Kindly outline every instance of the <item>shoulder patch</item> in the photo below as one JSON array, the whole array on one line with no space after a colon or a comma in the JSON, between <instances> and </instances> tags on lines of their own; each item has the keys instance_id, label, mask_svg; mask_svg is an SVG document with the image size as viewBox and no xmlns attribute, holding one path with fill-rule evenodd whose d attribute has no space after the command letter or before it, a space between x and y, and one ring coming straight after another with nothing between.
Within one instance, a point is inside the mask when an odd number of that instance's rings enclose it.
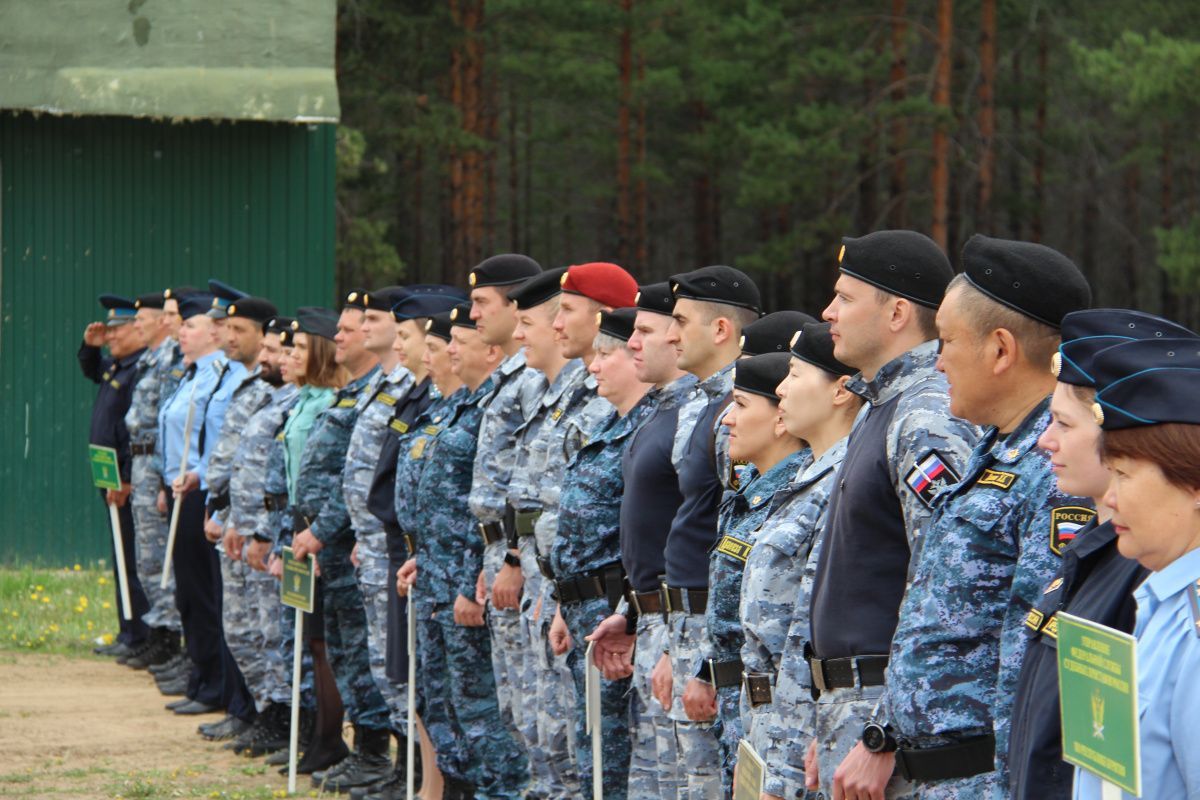
<instances>
[{"instance_id":1,"label":"shoulder patch","mask_svg":"<svg viewBox=\"0 0 1200 800\"><path fill-rule=\"evenodd\" d=\"M931 507L933 499L941 490L957 483L960 479L947 462L937 451L929 451L920 457L911 471L905 476L904 483L926 507Z\"/></svg>"},{"instance_id":2,"label":"shoulder patch","mask_svg":"<svg viewBox=\"0 0 1200 800\"><path fill-rule=\"evenodd\" d=\"M729 535L725 535L718 542L715 547L715 551L731 557L740 562L745 563L752 549L752 544L745 541Z\"/></svg>"},{"instance_id":3,"label":"shoulder patch","mask_svg":"<svg viewBox=\"0 0 1200 800\"><path fill-rule=\"evenodd\" d=\"M1188 595L1192 617L1192 629L1196 636L1200 638L1200 580L1196 580L1188 589Z\"/></svg>"},{"instance_id":4,"label":"shoulder patch","mask_svg":"<svg viewBox=\"0 0 1200 800\"><path fill-rule=\"evenodd\" d=\"M565 412L565 410L560 406L555 408L550 415L550 419L553 423L559 421Z\"/></svg>"},{"instance_id":5,"label":"shoulder patch","mask_svg":"<svg viewBox=\"0 0 1200 800\"><path fill-rule=\"evenodd\" d=\"M975 485L982 486L988 486L1007 491L1013 484L1018 476L1014 473L995 470L988 468L983 473L977 481Z\"/></svg>"},{"instance_id":6,"label":"shoulder patch","mask_svg":"<svg viewBox=\"0 0 1200 800\"><path fill-rule=\"evenodd\" d=\"M1043 634L1057 641L1057 615L1055 614L1049 618L1042 630Z\"/></svg>"},{"instance_id":7,"label":"shoulder patch","mask_svg":"<svg viewBox=\"0 0 1200 800\"><path fill-rule=\"evenodd\" d=\"M113 389L118 390L121 388L121 383L115 379L111 379L109 383Z\"/></svg>"},{"instance_id":8,"label":"shoulder patch","mask_svg":"<svg viewBox=\"0 0 1200 800\"><path fill-rule=\"evenodd\" d=\"M1024 622L1025 626L1036 632L1039 630L1044 619L1044 613L1035 608L1029 610L1029 612Z\"/></svg>"},{"instance_id":9,"label":"shoulder patch","mask_svg":"<svg viewBox=\"0 0 1200 800\"><path fill-rule=\"evenodd\" d=\"M338 401L335 407L340 408L351 408L355 407L357 403L357 399L353 397L347 397Z\"/></svg>"},{"instance_id":10,"label":"shoulder patch","mask_svg":"<svg viewBox=\"0 0 1200 800\"><path fill-rule=\"evenodd\" d=\"M1095 515L1095 510L1080 506L1064 506L1055 508L1051 511L1049 544L1052 552L1061 556L1063 550L1076 536L1079 530L1092 520Z\"/></svg>"},{"instance_id":11,"label":"shoulder patch","mask_svg":"<svg viewBox=\"0 0 1200 800\"><path fill-rule=\"evenodd\" d=\"M401 434L408 432L409 426L404 420L393 418L389 425L392 430Z\"/></svg>"},{"instance_id":12,"label":"shoulder patch","mask_svg":"<svg viewBox=\"0 0 1200 800\"><path fill-rule=\"evenodd\" d=\"M440 432L440 427L436 425L428 425L423 428L423 432L429 435L435 435Z\"/></svg>"},{"instance_id":13,"label":"shoulder patch","mask_svg":"<svg viewBox=\"0 0 1200 800\"><path fill-rule=\"evenodd\" d=\"M184 370L177 368L173 368L175 369L171 369L169 374L176 379L181 379L184 374Z\"/></svg>"}]
</instances>

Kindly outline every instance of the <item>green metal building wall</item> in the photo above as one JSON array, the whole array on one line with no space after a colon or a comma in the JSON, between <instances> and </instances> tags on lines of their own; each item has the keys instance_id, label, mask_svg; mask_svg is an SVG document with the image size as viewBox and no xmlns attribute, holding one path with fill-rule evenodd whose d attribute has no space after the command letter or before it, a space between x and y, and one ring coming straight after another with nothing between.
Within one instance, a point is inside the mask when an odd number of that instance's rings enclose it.
<instances>
[{"instance_id":1,"label":"green metal building wall","mask_svg":"<svg viewBox=\"0 0 1200 800\"><path fill-rule=\"evenodd\" d=\"M0 114L0 505L0 562L31 561L57 565L110 557L106 514L90 484L86 450L90 413L97 386L82 377L75 357L86 323L102 317L96 299L103 292L133 295L181 284L203 285L210 276L224 279L251 293L269 296L283 309L332 302L334 281L334 129L332 125L208 122L171 123L123 118Z\"/></svg>"}]
</instances>

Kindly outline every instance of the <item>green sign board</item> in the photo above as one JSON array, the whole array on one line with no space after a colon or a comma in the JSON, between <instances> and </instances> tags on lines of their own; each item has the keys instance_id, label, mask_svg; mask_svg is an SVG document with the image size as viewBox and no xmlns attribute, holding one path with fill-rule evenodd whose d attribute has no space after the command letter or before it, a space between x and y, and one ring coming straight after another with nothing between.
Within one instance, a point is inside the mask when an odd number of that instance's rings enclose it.
<instances>
[{"instance_id":1,"label":"green sign board","mask_svg":"<svg viewBox=\"0 0 1200 800\"><path fill-rule=\"evenodd\" d=\"M89 457L92 473L93 484L96 488L117 491L122 489L116 451L112 448L95 445L89 445Z\"/></svg>"},{"instance_id":2,"label":"green sign board","mask_svg":"<svg viewBox=\"0 0 1200 800\"><path fill-rule=\"evenodd\" d=\"M315 585L313 571L313 558L300 560L295 557L291 547L283 547L283 569L281 585L281 602L285 605L309 613L313 612Z\"/></svg>"},{"instance_id":3,"label":"green sign board","mask_svg":"<svg viewBox=\"0 0 1200 800\"><path fill-rule=\"evenodd\" d=\"M736 781L733 794L734 800L759 800L763 791L765 775L765 763L747 739L743 739L739 741L736 774Z\"/></svg>"},{"instance_id":4,"label":"green sign board","mask_svg":"<svg viewBox=\"0 0 1200 800\"><path fill-rule=\"evenodd\" d=\"M1058 666L1064 760L1076 765L1136 796L1141 794L1140 754L1137 682L1136 639L1132 636L1072 615L1059 612L1058 617Z\"/></svg>"}]
</instances>

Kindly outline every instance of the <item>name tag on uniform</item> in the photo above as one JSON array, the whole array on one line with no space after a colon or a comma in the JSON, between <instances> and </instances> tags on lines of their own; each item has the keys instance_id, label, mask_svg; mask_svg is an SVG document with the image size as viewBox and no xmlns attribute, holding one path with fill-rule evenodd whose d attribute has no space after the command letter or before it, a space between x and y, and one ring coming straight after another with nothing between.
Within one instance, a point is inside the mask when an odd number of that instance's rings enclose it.
<instances>
[{"instance_id":1,"label":"name tag on uniform","mask_svg":"<svg viewBox=\"0 0 1200 800\"><path fill-rule=\"evenodd\" d=\"M183 370L177 368L170 370L170 374L173 378L178 379L182 378L184 374Z\"/></svg>"},{"instance_id":2,"label":"name tag on uniform","mask_svg":"<svg viewBox=\"0 0 1200 800\"><path fill-rule=\"evenodd\" d=\"M351 397L347 397L340 400L336 405L337 408L350 408L355 407L357 402L356 398Z\"/></svg>"},{"instance_id":3,"label":"name tag on uniform","mask_svg":"<svg viewBox=\"0 0 1200 800\"><path fill-rule=\"evenodd\" d=\"M989 486L1004 490L1010 489L1018 476L1014 473L990 469L986 469L976 483L979 486Z\"/></svg>"},{"instance_id":4,"label":"name tag on uniform","mask_svg":"<svg viewBox=\"0 0 1200 800\"><path fill-rule=\"evenodd\" d=\"M392 419L389 426L395 432L402 434L407 432L409 428L408 424L402 420L398 419Z\"/></svg>"},{"instance_id":5,"label":"name tag on uniform","mask_svg":"<svg viewBox=\"0 0 1200 800\"><path fill-rule=\"evenodd\" d=\"M1036 609L1031 609L1026 618L1024 624L1031 629L1035 631L1039 630L1045 617L1044 613Z\"/></svg>"},{"instance_id":6,"label":"name tag on uniform","mask_svg":"<svg viewBox=\"0 0 1200 800\"><path fill-rule=\"evenodd\" d=\"M428 425L423 428L423 432L429 435L436 435L440 430L439 426L433 425Z\"/></svg>"},{"instance_id":7,"label":"name tag on uniform","mask_svg":"<svg viewBox=\"0 0 1200 800\"><path fill-rule=\"evenodd\" d=\"M1042 631L1043 634L1053 639L1057 640L1058 622L1057 615L1052 615L1045 625Z\"/></svg>"},{"instance_id":8,"label":"name tag on uniform","mask_svg":"<svg viewBox=\"0 0 1200 800\"><path fill-rule=\"evenodd\" d=\"M718 542L715 549L718 552L731 557L743 563L745 563L752 549L752 544L729 535L725 535Z\"/></svg>"},{"instance_id":9,"label":"name tag on uniform","mask_svg":"<svg viewBox=\"0 0 1200 800\"><path fill-rule=\"evenodd\" d=\"M397 403L397 398L385 393L380 392L376 397L376 400L387 406L393 406Z\"/></svg>"},{"instance_id":10,"label":"name tag on uniform","mask_svg":"<svg viewBox=\"0 0 1200 800\"><path fill-rule=\"evenodd\" d=\"M550 415L550 419L553 423L559 421L565 412L563 408L559 407L553 410Z\"/></svg>"},{"instance_id":11,"label":"name tag on uniform","mask_svg":"<svg viewBox=\"0 0 1200 800\"><path fill-rule=\"evenodd\" d=\"M114 379L109 382L113 389L118 390L121 388L121 383Z\"/></svg>"}]
</instances>

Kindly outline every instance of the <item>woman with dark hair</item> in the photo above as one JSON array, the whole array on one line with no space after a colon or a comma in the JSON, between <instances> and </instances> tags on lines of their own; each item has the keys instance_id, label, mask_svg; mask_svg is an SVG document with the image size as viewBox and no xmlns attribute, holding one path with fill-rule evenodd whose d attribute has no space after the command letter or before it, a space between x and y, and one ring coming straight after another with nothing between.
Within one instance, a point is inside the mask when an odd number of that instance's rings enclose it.
<instances>
[{"instance_id":1,"label":"woman with dark hair","mask_svg":"<svg viewBox=\"0 0 1200 800\"><path fill-rule=\"evenodd\" d=\"M1151 573L1134 592L1136 602L1137 667L1142 796L1153 798L1200 798L1200 749L1196 743L1200 705L1200 416L1200 342L1194 339L1152 339L1116 345L1097 354L1092 370L1097 386L1094 414L1104 430L1102 456L1113 477L1103 502L1111 511L1119 553L1140 563ZM1077 768L1074 797L1089 800L1106 796L1100 778Z\"/></svg>"}]
</instances>

